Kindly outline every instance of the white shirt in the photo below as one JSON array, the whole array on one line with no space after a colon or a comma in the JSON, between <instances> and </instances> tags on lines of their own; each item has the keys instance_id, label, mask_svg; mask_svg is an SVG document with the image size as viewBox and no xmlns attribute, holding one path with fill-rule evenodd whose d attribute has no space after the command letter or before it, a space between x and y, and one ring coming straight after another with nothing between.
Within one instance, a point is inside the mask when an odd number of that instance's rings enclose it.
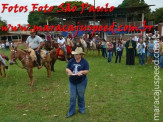
<instances>
[{"instance_id":1,"label":"white shirt","mask_svg":"<svg viewBox=\"0 0 163 122\"><path fill-rule=\"evenodd\" d=\"M144 48L143 49L143 53L145 53L145 49L146 45L143 41ZM137 45L137 50L141 44L139 42Z\"/></svg>"},{"instance_id":2,"label":"white shirt","mask_svg":"<svg viewBox=\"0 0 163 122\"><path fill-rule=\"evenodd\" d=\"M28 42L29 48L35 49L39 47L37 46L39 46L42 41L43 43L43 40L38 36L36 34L34 38L33 39L30 35L27 39L26 42L27 44Z\"/></svg>"},{"instance_id":3,"label":"white shirt","mask_svg":"<svg viewBox=\"0 0 163 122\"><path fill-rule=\"evenodd\" d=\"M4 47L5 49L5 44L3 42L1 45L2 50Z\"/></svg>"},{"instance_id":4,"label":"white shirt","mask_svg":"<svg viewBox=\"0 0 163 122\"><path fill-rule=\"evenodd\" d=\"M57 42L61 44L62 44L66 41L65 40L63 37L60 41L60 38L58 38ZM62 46L65 47L65 44ZM60 46L59 45L59 47L60 47Z\"/></svg>"}]
</instances>

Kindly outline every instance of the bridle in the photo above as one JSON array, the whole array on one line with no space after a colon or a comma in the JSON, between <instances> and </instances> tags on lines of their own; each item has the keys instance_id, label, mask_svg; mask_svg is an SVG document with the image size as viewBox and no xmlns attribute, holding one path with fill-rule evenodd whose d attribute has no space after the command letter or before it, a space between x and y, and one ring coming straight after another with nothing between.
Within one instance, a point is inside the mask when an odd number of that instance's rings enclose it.
<instances>
[{"instance_id":1,"label":"bridle","mask_svg":"<svg viewBox=\"0 0 163 122\"><path fill-rule=\"evenodd\" d=\"M23 69L25 69L23 68L27 69L29 68L19 66L16 60L17 58L16 54L17 56L17 51L15 50L11 50L12 53L13 51L14 58L13 56L13 60L17 66ZM25 58L24 56L20 61L22 62Z\"/></svg>"}]
</instances>

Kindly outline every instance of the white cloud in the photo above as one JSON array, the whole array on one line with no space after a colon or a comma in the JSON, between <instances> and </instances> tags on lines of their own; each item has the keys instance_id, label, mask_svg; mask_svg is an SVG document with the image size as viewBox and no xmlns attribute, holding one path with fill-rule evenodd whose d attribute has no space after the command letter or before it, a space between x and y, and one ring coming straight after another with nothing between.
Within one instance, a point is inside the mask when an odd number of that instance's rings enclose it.
<instances>
[{"instance_id":1,"label":"white cloud","mask_svg":"<svg viewBox=\"0 0 163 122\"><path fill-rule=\"evenodd\" d=\"M12 6L16 4L18 4L18 6L25 6L27 5L29 10L25 13L18 13L10 12L10 13L6 11L3 13L1 13L0 17L2 17L2 19L7 21L8 24L16 25L19 24L27 24L28 15L31 10L32 10L32 5L30 4L37 3L40 5L44 6L46 4L50 5L48 6L55 5L59 5L64 2L68 0L57 0L59 1L51 0L40 0L36 2L35 0L1 0L0 3L0 13L2 10L2 4L8 3L11 7ZM122 3L123 0L96 0L96 6L105 6L106 3L109 3L110 6L115 6L115 7ZM163 3L162 0L154 0L156 1L149 0L145 0L146 3L150 5L157 5L153 7L151 7L152 10L156 10L154 9L157 8L163 7ZM82 0L83 2L87 2L91 4L94 4L94 0ZM69 0L70 1L72 0Z\"/></svg>"}]
</instances>

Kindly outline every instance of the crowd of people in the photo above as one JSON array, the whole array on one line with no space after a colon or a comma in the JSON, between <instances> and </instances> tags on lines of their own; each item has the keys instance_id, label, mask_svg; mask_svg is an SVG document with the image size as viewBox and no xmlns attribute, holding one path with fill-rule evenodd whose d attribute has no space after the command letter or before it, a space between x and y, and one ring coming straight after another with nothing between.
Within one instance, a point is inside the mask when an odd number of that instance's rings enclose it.
<instances>
[{"instance_id":1,"label":"crowd of people","mask_svg":"<svg viewBox=\"0 0 163 122\"><path fill-rule=\"evenodd\" d=\"M6 50L4 49L9 50L11 45L11 47L14 47L14 42L10 42L7 40L4 42L0 43L0 49L4 50Z\"/></svg>"},{"instance_id":2,"label":"crowd of people","mask_svg":"<svg viewBox=\"0 0 163 122\"><path fill-rule=\"evenodd\" d=\"M92 40L96 45L97 50L101 50L102 56L105 58L107 58L107 62L110 63L112 62L112 57L115 56L115 63L119 62L120 64L121 62L122 57L123 53L123 50L126 49L126 64L129 65L135 65L135 56L139 57L139 65L152 64L154 59L155 59L156 53L153 53L158 50L160 52L156 55L159 55L160 68L163 68L163 58L162 60L163 53L163 49L162 48L163 44L162 40L163 41L159 36L158 34L152 35L151 33L147 34L146 33L146 37L141 36L143 35L137 36L130 36L129 39L125 40L122 39L122 37L118 38L119 39L113 38L109 40L102 39L97 35L96 35L91 39L90 39L89 34L85 33L84 35L83 33L83 38L86 42L89 49L91 44L90 40L91 41Z\"/></svg>"}]
</instances>

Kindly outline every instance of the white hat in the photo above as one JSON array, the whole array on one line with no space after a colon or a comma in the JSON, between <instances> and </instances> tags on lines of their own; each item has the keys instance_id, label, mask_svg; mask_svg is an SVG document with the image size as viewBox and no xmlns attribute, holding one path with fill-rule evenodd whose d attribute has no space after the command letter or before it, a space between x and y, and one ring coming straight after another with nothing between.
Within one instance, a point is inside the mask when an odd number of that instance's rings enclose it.
<instances>
[{"instance_id":1,"label":"white hat","mask_svg":"<svg viewBox=\"0 0 163 122\"><path fill-rule=\"evenodd\" d=\"M86 54L82 51L84 50L80 47L77 47L74 52L73 50L72 52L73 56L75 54Z\"/></svg>"}]
</instances>

